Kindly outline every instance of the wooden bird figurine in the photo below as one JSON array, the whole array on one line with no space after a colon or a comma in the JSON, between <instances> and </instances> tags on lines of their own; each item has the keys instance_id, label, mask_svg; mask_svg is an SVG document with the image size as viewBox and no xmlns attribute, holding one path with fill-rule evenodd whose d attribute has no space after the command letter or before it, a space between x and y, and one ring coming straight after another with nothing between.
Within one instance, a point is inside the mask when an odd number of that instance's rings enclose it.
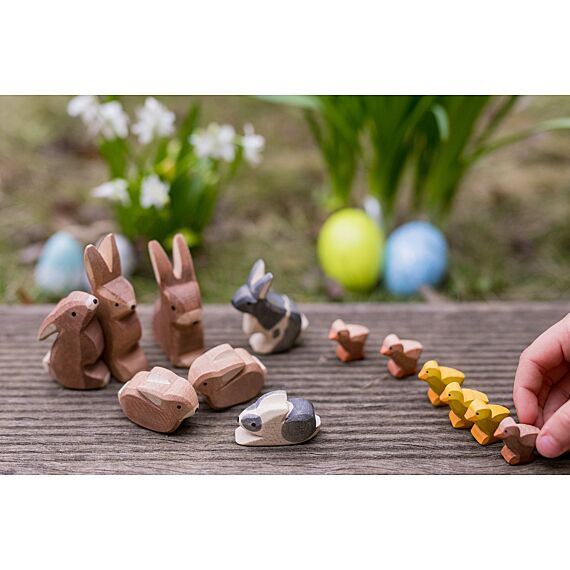
<instances>
[{"instance_id":1,"label":"wooden bird figurine","mask_svg":"<svg viewBox=\"0 0 570 570\"><path fill-rule=\"evenodd\" d=\"M336 355L340 361L345 362L364 359L364 346L369 334L369 329L363 325L353 324L346 324L342 319L338 319L333 322L327 338L337 342Z\"/></svg>"},{"instance_id":2,"label":"wooden bird figurine","mask_svg":"<svg viewBox=\"0 0 570 570\"><path fill-rule=\"evenodd\" d=\"M430 360L424 364L418 376L418 378L428 383L429 386L427 394L429 399L433 406L444 406L446 404L440 400L440 395L446 386L454 382L462 384L465 376L461 371L447 367L439 366L438 362L434 360Z\"/></svg>"},{"instance_id":3,"label":"wooden bird figurine","mask_svg":"<svg viewBox=\"0 0 570 570\"><path fill-rule=\"evenodd\" d=\"M164 250L157 241L150 241L148 245L149 254L157 283L160 289L160 295L154 306L153 323L154 337L173 365L179 367L189 367L192 363L204 350L201 297L198 283L194 270L191 254L182 234L176 234L173 240L173 265Z\"/></svg>"},{"instance_id":4,"label":"wooden bird figurine","mask_svg":"<svg viewBox=\"0 0 570 570\"><path fill-rule=\"evenodd\" d=\"M417 373L417 364L423 350L422 343L413 340L401 339L395 334L390 334L386 336L380 349L380 354L388 358L387 368L390 374L396 378L403 378Z\"/></svg>"},{"instance_id":5,"label":"wooden bird figurine","mask_svg":"<svg viewBox=\"0 0 570 570\"><path fill-rule=\"evenodd\" d=\"M95 389L104 387L110 380L110 371L101 359L104 347L103 333L96 314L99 303L97 298L84 292L74 291L61 300L41 324L38 334L38 340L43 340L57 332L57 337L53 344L51 349L44 358L44 365L54 378L65 387L75 389Z\"/></svg>"},{"instance_id":6,"label":"wooden bird figurine","mask_svg":"<svg viewBox=\"0 0 570 570\"><path fill-rule=\"evenodd\" d=\"M509 409L500 405L494 405L486 403L478 399L476 399L471 402L465 415L465 419L474 423L471 429L471 433L477 442L482 445L488 445L498 441L498 437L495 436L495 432L501 421L510 415Z\"/></svg>"},{"instance_id":7,"label":"wooden bird figurine","mask_svg":"<svg viewBox=\"0 0 570 570\"><path fill-rule=\"evenodd\" d=\"M536 440L540 429L534 426L526 424L519 424L511 417L506 417L500 423L493 435L503 441L504 445L501 450L501 455L509 465L520 465L532 462L536 458L535 449Z\"/></svg>"},{"instance_id":8,"label":"wooden bird figurine","mask_svg":"<svg viewBox=\"0 0 570 570\"><path fill-rule=\"evenodd\" d=\"M131 421L144 428L163 433L169 433L174 431L179 427L183 420L194 415L199 406L198 397L190 382L167 369L156 366L152 370L139 372L119 390L118 397L120 405L124 413Z\"/></svg>"},{"instance_id":9,"label":"wooden bird figurine","mask_svg":"<svg viewBox=\"0 0 570 570\"><path fill-rule=\"evenodd\" d=\"M253 404L242 411L238 418L239 425L235 432L235 440L237 444L245 446L281 446L302 443L311 439L320 431L321 419L315 413L313 405L310 401L299 398L288 399L287 394L284 390L277 390L263 395Z\"/></svg>"},{"instance_id":10,"label":"wooden bird figurine","mask_svg":"<svg viewBox=\"0 0 570 570\"><path fill-rule=\"evenodd\" d=\"M121 382L129 381L137 372L148 369L147 360L139 344L142 333L141 325L136 312L136 301L134 289L129 281L121 273L121 265L118 249L113 234L109 234L101 242L97 249L94 245L87 245L84 254L85 269L93 292L99 301L98 317L102 327L105 341L103 359L114 377Z\"/></svg>"},{"instance_id":11,"label":"wooden bird figurine","mask_svg":"<svg viewBox=\"0 0 570 570\"><path fill-rule=\"evenodd\" d=\"M461 387L458 382L453 382L446 386L446 387L440 395L440 400L450 406L449 418L451 423L454 428L459 429L469 428L473 426L473 423L465 419L465 414L470 404L473 400L478 399L487 404L489 400L486 394L479 391Z\"/></svg>"},{"instance_id":12,"label":"wooden bird figurine","mask_svg":"<svg viewBox=\"0 0 570 570\"><path fill-rule=\"evenodd\" d=\"M228 344L223 344L213 348L194 360L188 372L188 379L198 393L204 396L208 406L214 409L224 409L249 400L259 395L265 383L266 369L259 359L252 355L242 348L233 348Z\"/></svg>"}]
</instances>

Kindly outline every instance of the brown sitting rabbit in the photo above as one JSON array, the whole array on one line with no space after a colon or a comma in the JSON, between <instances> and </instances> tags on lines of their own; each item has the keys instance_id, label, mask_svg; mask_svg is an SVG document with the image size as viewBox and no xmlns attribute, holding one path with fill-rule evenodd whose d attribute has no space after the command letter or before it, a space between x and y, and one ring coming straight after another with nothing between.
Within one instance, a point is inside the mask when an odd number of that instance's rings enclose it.
<instances>
[{"instance_id":1,"label":"brown sitting rabbit","mask_svg":"<svg viewBox=\"0 0 570 570\"><path fill-rule=\"evenodd\" d=\"M79 291L74 291L60 301L48 316L43 320L38 333L38 340L42 340L57 332L58 335L51 348L44 358L44 364L49 372L59 383L68 388L79 389L94 389L103 387L109 382L110 372L104 362L100 359L104 345L103 332L96 316L96 311L99 306L98 299L87 293Z\"/></svg>"},{"instance_id":2,"label":"brown sitting rabbit","mask_svg":"<svg viewBox=\"0 0 570 570\"><path fill-rule=\"evenodd\" d=\"M129 281L121 273L121 265L118 250L113 234L109 234L103 239L98 247L89 244L85 250L84 257L86 272L93 292L100 301L99 318L104 333L105 345L103 358L115 378L122 382L128 381L138 372L148 368L147 360L139 343L142 333L141 325L136 312L136 301L134 289Z\"/></svg>"},{"instance_id":3,"label":"brown sitting rabbit","mask_svg":"<svg viewBox=\"0 0 570 570\"><path fill-rule=\"evenodd\" d=\"M173 365L179 367L189 367L192 363L204 350L201 297L189 249L182 235L177 233L173 241L173 266L161 245L156 241L149 242L148 249L156 280L160 288L160 296L155 303L153 319L153 331L156 340Z\"/></svg>"}]
</instances>

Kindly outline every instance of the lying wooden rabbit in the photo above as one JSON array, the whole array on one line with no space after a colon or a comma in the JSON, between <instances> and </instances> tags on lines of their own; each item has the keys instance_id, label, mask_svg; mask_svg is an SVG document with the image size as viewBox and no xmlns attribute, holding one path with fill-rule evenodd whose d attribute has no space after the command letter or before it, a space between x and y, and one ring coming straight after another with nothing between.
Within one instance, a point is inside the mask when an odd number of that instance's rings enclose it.
<instances>
[{"instance_id":1,"label":"lying wooden rabbit","mask_svg":"<svg viewBox=\"0 0 570 570\"><path fill-rule=\"evenodd\" d=\"M307 318L287 296L269 292L273 279L273 274L265 272L265 263L260 258L253 266L247 279L247 283L238 289L231 300L233 307L244 313L243 322L243 329L246 334L250 335L249 340L250 345L254 351L260 354L266 354L287 351L296 343L303 331L307 328L309 323Z\"/></svg>"},{"instance_id":2,"label":"lying wooden rabbit","mask_svg":"<svg viewBox=\"0 0 570 570\"><path fill-rule=\"evenodd\" d=\"M160 288L160 296L155 304L153 318L153 331L156 340L173 365L179 367L189 367L192 363L204 350L201 297L198 283L194 270L191 254L182 234L177 234L173 241L173 266L160 244L156 241L149 242L148 249L156 280Z\"/></svg>"},{"instance_id":3,"label":"lying wooden rabbit","mask_svg":"<svg viewBox=\"0 0 570 570\"><path fill-rule=\"evenodd\" d=\"M51 348L44 358L44 365L50 373L59 383L68 388L77 389L95 389L104 387L110 380L110 371L100 358L104 347L103 332L96 316L97 309L99 305L97 298L84 292L74 291L61 300L41 324L38 334L38 340L43 340L56 332L58 335Z\"/></svg>"},{"instance_id":4,"label":"lying wooden rabbit","mask_svg":"<svg viewBox=\"0 0 570 570\"><path fill-rule=\"evenodd\" d=\"M133 422L142 427L159 432L168 433L176 430L183 420L194 415L198 407L198 397L190 382L167 369L155 366L152 370L139 372L121 388L118 394L119 403L126 416Z\"/></svg>"},{"instance_id":5,"label":"lying wooden rabbit","mask_svg":"<svg viewBox=\"0 0 570 570\"><path fill-rule=\"evenodd\" d=\"M222 344L210 350L195 360L189 370L188 379L199 394L203 395L209 407L216 409L223 409L250 400L259 394L265 382L266 368L257 358L249 354L245 349L239 348L234 349L228 344Z\"/></svg>"},{"instance_id":6,"label":"lying wooden rabbit","mask_svg":"<svg viewBox=\"0 0 570 570\"><path fill-rule=\"evenodd\" d=\"M147 360L139 344L142 333L141 325L136 312L136 301L134 289L129 281L121 273L121 264L118 249L113 234L109 234L101 242L97 249L94 245L87 245L84 254L85 269L93 292L99 300L100 305L98 315L104 333L105 345L103 358L115 379L125 383L138 372L148 368Z\"/></svg>"},{"instance_id":7,"label":"lying wooden rabbit","mask_svg":"<svg viewBox=\"0 0 570 570\"><path fill-rule=\"evenodd\" d=\"M287 399L287 393L283 390L277 390L263 395L253 404L241 412L238 419L239 426L235 432L235 440L239 445L248 446L281 446L302 443L311 439L320 431L321 419L315 413L313 405L310 401L299 398Z\"/></svg>"}]
</instances>

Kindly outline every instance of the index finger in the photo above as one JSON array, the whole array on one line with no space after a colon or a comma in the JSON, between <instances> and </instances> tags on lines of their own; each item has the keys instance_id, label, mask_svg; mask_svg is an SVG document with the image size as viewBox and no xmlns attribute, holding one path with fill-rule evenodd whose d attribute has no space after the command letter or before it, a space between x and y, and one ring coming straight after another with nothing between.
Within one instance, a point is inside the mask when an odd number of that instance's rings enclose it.
<instances>
[{"instance_id":1,"label":"index finger","mask_svg":"<svg viewBox=\"0 0 570 570\"><path fill-rule=\"evenodd\" d=\"M524 423L535 424L539 418L541 404L540 397L547 395L550 386L560 378L567 369L567 364L570 359L570 314L569 314L540 335L531 345L522 352L515 376L513 398L520 421Z\"/></svg>"}]
</instances>

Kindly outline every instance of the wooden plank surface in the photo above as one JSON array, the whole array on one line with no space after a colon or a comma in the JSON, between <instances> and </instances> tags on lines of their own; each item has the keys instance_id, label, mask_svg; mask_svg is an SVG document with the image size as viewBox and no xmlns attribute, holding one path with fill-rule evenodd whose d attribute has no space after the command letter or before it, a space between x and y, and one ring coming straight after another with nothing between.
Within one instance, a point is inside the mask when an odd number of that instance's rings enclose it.
<instances>
[{"instance_id":1,"label":"wooden plank surface","mask_svg":"<svg viewBox=\"0 0 570 570\"><path fill-rule=\"evenodd\" d=\"M426 348L421 362L433 357L466 373L465 385L486 391L493 401L514 409L511 396L513 377L520 351L542 331L570 311L570 303L530 304L481 304L433 305L411 304L305 305L311 324L303 345L286 354L261 357L268 369L267 390L284 388L290 395L311 398L323 423L322 431L313 441L297 446L278 448L243 448L234 444L233 433L241 406L217 413L204 406L173 435L154 434L131 423L122 415L116 397L121 385L113 380L104 390L92 392L68 391L45 376L40 363L50 344L36 342L37 328L50 306L0 307L0 364L2 369L0 404L0 473L35 474L39 473L250 474L331 474L494 473L499 474L570 473L570 459L540 460L522 467L509 467L499 455L500 444L480 448L468 432L451 429L445 408L432 408L426 397L426 385L417 379L395 380L388 376L384 361L377 352L383 337L390 332L420 340ZM325 338L331 322L337 317L371 327L367 360L343 365L334 358L334 344ZM239 314L229 306L210 305L205 308L206 341L209 347L224 342L247 347ZM153 339L150 330L150 307L141 307L143 346L152 365L168 365Z\"/></svg>"}]
</instances>

